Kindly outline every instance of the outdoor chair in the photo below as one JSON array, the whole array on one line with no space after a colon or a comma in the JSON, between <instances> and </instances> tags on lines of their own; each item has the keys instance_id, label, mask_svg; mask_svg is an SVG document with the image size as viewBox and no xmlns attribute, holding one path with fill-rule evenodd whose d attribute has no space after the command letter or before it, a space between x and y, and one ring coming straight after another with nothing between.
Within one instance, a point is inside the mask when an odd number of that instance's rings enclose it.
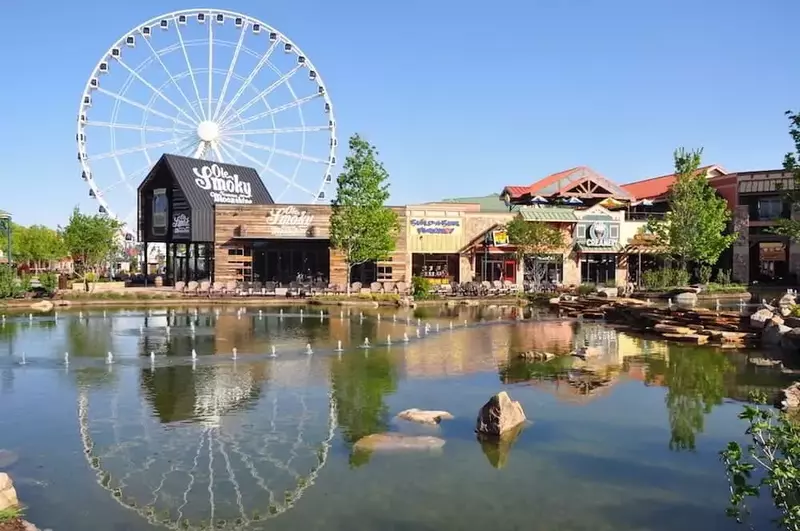
<instances>
[{"instance_id":1,"label":"outdoor chair","mask_svg":"<svg viewBox=\"0 0 800 531\"><path fill-rule=\"evenodd\" d=\"M210 296L211 283L207 280L204 280L199 283L197 290L197 294L200 296Z\"/></svg>"},{"instance_id":2,"label":"outdoor chair","mask_svg":"<svg viewBox=\"0 0 800 531\"><path fill-rule=\"evenodd\" d=\"M509 292L508 291L504 285L500 280L496 280L492 282L492 286L497 294L501 295L505 295Z\"/></svg>"},{"instance_id":3,"label":"outdoor chair","mask_svg":"<svg viewBox=\"0 0 800 531\"><path fill-rule=\"evenodd\" d=\"M451 284L447 283L445 284L440 284L437 288L437 293L442 296L446 297L452 295L452 289Z\"/></svg>"},{"instance_id":4,"label":"outdoor chair","mask_svg":"<svg viewBox=\"0 0 800 531\"><path fill-rule=\"evenodd\" d=\"M289 283L289 287L287 293L287 297L296 297L300 295L300 290L299 285L298 283L293 281Z\"/></svg>"},{"instance_id":5,"label":"outdoor chair","mask_svg":"<svg viewBox=\"0 0 800 531\"><path fill-rule=\"evenodd\" d=\"M370 289L371 294L378 294L382 293L383 289L382 285L378 282L372 282L369 287Z\"/></svg>"},{"instance_id":6,"label":"outdoor chair","mask_svg":"<svg viewBox=\"0 0 800 531\"><path fill-rule=\"evenodd\" d=\"M455 281L452 281L449 283L450 287L450 295L453 296L458 296L463 295L463 291L462 287L459 283Z\"/></svg>"},{"instance_id":7,"label":"outdoor chair","mask_svg":"<svg viewBox=\"0 0 800 531\"><path fill-rule=\"evenodd\" d=\"M351 285L351 293L359 294L362 288L362 283L360 282L353 282Z\"/></svg>"},{"instance_id":8,"label":"outdoor chair","mask_svg":"<svg viewBox=\"0 0 800 531\"><path fill-rule=\"evenodd\" d=\"M481 292L481 296L496 295L496 290L489 281L484 280L480 284Z\"/></svg>"},{"instance_id":9,"label":"outdoor chair","mask_svg":"<svg viewBox=\"0 0 800 531\"><path fill-rule=\"evenodd\" d=\"M210 294L213 295L217 295L221 296L224 295L225 289L225 284L220 281L216 281L212 284Z\"/></svg>"},{"instance_id":10,"label":"outdoor chair","mask_svg":"<svg viewBox=\"0 0 800 531\"><path fill-rule=\"evenodd\" d=\"M228 281L225 285L225 294L230 295L232 296L237 294L237 282L235 281Z\"/></svg>"},{"instance_id":11,"label":"outdoor chair","mask_svg":"<svg viewBox=\"0 0 800 531\"><path fill-rule=\"evenodd\" d=\"M269 281L264 283L264 294L268 296L275 296L276 294L276 287L277 287L275 282L274 282Z\"/></svg>"},{"instance_id":12,"label":"outdoor chair","mask_svg":"<svg viewBox=\"0 0 800 531\"><path fill-rule=\"evenodd\" d=\"M508 293L515 294L519 293L519 286L513 283L509 280L505 280L504 283L504 287Z\"/></svg>"},{"instance_id":13,"label":"outdoor chair","mask_svg":"<svg viewBox=\"0 0 800 531\"><path fill-rule=\"evenodd\" d=\"M196 296L197 294L198 289L199 285L197 281L190 281L187 285L186 290L186 294Z\"/></svg>"},{"instance_id":14,"label":"outdoor chair","mask_svg":"<svg viewBox=\"0 0 800 531\"><path fill-rule=\"evenodd\" d=\"M251 283L250 290L250 294L253 295L263 296L265 292L263 286L263 284L259 281L255 281Z\"/></svg>"},{"instance_id":15,"label":"outdoor chair","mask_svg":"<svg viewBox=\"0 0 800 531\"><path fill-rule=\"evenodd\" d=\"M402 296L404 296L408 294L408 288L406 283L402 281L398 282L397 281L396 287L397 293Z\"/></svg>"},{"instance_id":16,"label":"outdoor chair","mask_svg":"<svg viewBox=\"0 0 800 531\"><path fill-rule=\"evenodd\" d=\"M383 282L382 286L383 292L384 293L392 294L396 293L396 284L393 282Z\"/></svg>"},{"instance_id":17,"label":"outdoor chair","mask_svg":"<svg viewBox=\"0 0 800 531\"><path fill-rule=\"evenodd\" d=\"M178 293L182 294L185 292L186 286L185 282L181 281L179 281L174 283L174 291Z\"/></svg>"}]
</instances>

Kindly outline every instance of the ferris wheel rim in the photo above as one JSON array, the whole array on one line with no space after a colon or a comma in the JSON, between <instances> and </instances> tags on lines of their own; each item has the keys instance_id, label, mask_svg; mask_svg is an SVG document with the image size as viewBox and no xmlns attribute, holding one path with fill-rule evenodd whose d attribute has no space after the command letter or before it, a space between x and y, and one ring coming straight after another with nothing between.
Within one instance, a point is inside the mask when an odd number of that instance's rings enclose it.
<instances>
[{"instance_id":1,"label":"ferris wheel rim","mask_svg":"<svg viewBox=\"0 0 800 531\"><path fill-rule=\"evenodd\" d=\"M86 117L91 104L86 104L86 98L91 96L93 89L91 83L94 78L99 78L101 64L115 58L111 55L115 48L123 49L129 36L140 37L150 45L143 32L143 28L147 27L151 30L160 27L161 21L165 20L177 26L179 17L202 14L206 15L208 26L212 26L216 15L222 15L227 18L241 18L243 22L240 38L240 45L248 26L258 24L263 31L278 35L273 44L282 43L291 47L291 51L305 60L289 72L293 73L303 67L315 73L314 81L320 89L320 93L314 97L321 97L325 103L327 117L329 121L330 141L327 161L317 160L325 165L321 181L315 193L310 194L310 204L316 204L323 200L325 187L331 182L331 170L336 163L337 129L334 105L325 81L313 62L297 44L282 31L258 18L237 11L205 7L183 9L160 14L132 27L111 44L93 67L81 93L76 124L76 139L80 169L90 191L90 196L100 205L100 212L127 225L128 219L121 219L117 210L111 206L98 186L92 174L92 161L86 151L86 127L89 121ZM223 101L224 91L217 103L216 113L223 109L219 117L224 118L233 108L232 101L226 106ZM300 156L292 174L292 181L281 191L281 196L293 186L300 189L295 182L300 166L304 159ZM208 77L213 76L213 65L209 64L206 68L200 69L189 66L188 70L191 76L194 71L208 70ZM301 129L306 129L305 118L300 110ZM183 111L195 112L194 106L190 104ZM232 71L235 64L235 58L228 67L228 73ZM212 105L213 95L209 92L208 103ZM303 99L296 96L292 89L292 94L295 98L294 103ZM259 174L270 171L270 167L264 167ZM151 51L156 58L160 58L151 45ZM306 138L302 135L302 145L304 150ZM275 153L270 153L267 166ZM253 82L251 78L241 89ZM197 103L202 103L203 98L198 98ZM226 123L230 122L232 117L228 116ZM124 174L121 180L126 180Z\"/></svg>"}]
</instances>

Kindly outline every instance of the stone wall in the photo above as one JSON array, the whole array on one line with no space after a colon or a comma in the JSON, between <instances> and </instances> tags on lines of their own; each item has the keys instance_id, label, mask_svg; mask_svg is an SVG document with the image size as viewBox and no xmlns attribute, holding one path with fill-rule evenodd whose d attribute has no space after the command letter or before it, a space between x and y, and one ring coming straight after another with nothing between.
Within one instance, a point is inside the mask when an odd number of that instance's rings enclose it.
<instances>
[{"instance_id":1,"label":"stone wall","mask_svg":"<svg viewBox=\"0 0 800 531\"><path fill-rule=\"evenodd\" d=\"M747 284L750 278L749 265L750 258L749 251L749 211L747 205L741 205L736 207L733 218L734 231L738 232L738 237L733 246L733 258L732 281Z\"/></svg>"}]
</instances>

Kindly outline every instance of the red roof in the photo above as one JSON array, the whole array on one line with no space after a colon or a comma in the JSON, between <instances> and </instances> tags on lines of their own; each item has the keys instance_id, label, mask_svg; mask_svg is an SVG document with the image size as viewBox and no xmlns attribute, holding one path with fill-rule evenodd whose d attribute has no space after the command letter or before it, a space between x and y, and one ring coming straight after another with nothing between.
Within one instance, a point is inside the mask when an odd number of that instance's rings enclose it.
<instances>
[{"instance_id":1,"label":"red roof","mask_svg":"<svg viewBox=\"0 0 800 531\"><path fill-rule=\"evenodd\" d=\"M529 194L533 196L538 194L538 192L551 185L554 184L578 170L585 169L591 171L593 171L587 167L579 166L550 175L528 186L507 186L503 189L513 198L518 198L524 195Z\"/></svg>"},{"instance_id":2,"label":"red roof","mask_svg":"<svg viewBox=\"0 0 800 531\"><path fill-rule=\"evenodd\" d=\"M639 200L646 199L653 199L658 198L666 194L676 179L675 174L670 174L662 176L650 178L622 185L622 188ZM724 174L727 173L723 168L717 165L708 165L698 169L698 172L706 172L716 169Z\"/></svg>"}]
</instances>

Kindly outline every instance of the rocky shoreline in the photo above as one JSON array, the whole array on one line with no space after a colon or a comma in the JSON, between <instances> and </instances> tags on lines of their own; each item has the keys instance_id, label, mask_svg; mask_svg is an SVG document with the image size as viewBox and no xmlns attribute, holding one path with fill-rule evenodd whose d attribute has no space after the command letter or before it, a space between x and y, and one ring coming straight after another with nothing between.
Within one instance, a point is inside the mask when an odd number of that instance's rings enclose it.
<instances>
[{"instance_id":1,"label":"rocky shoreline","mask_svg":"<svg viewBox=\"0 0 800 531\"><path fill-rule=\"evenodd\" d=\"M761 338L760 330L750 328L748 318L735 312L683 307L659 308L639 299L625 299L611 300L600 298L573 298L563 297L550 300L550 305L565 317L585 319L601 319L613 324L622 325L640 333L659 336L663 340L702 345L714 345L729 348L742 348L759 346Z\"/></svg>"}]
</instances>

